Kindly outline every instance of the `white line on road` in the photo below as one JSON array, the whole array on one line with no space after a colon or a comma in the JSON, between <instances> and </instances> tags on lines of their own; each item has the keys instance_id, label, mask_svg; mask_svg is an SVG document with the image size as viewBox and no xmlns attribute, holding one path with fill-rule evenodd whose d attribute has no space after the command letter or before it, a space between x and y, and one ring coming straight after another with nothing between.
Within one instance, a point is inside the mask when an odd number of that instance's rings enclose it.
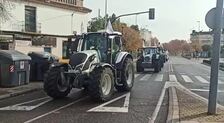
<instances>
[{"instance_id":1,"label":"white line on road","mask_svg":"<svg viewBox=\"0 0 224 123\"><path fill-rule=\"evenodd\" d=\"M194 77L200 81L200 82L205 83L210 83L208 81L200 76L196 76Z\"/></svg>"},{"instance_id":2,"label":"white line on road","mask_svg":"<svg viewBox=\"0 0 224 123\"><path fill-rule=\"evenodd\" d=\"M205 92L209 92L209 90L207 89L189 89L192 91ZM223 93L224 91L224 90L218 90L219 93Z\"/></svg>"},{"instance_id":3,"label":"white line on road","mask_svg":"<svg viewBox=\"0 0 224 123\"><path fill-rule=\"evenodd\" d=\"M140 80L141 81L148 81L152 75L150 74L146 74L148 75L144 75Z\"/></svg>"},{"instance_id":4,"label":"white line on road","mask_svg":"<svg viewBox=\"0 0 224 123\"><path fill-rule=\"evenodd\" d=\"M219 79L218 82L220 84L224 84L224 82L223 81ZM208 76L206 77L210 79L210 76ZM219 78L221 78L220 76Z\"/></svg>"},{"instance_id":5,"label":"white line on road","mask_svg":"<svg viewBox=\"0 0 224 123\"><path fill-rule=\"evenodd\" d=\"M135 74L135 78L136 78L141 74Z\"/></svg>"},{"instance_id":6,"label":"white line on road","mask_svg":"<svg viewBox=\"0 0 224 123\"><path fill-rule=\"evenodd\" d=\"M60 110L68 107L80 101L82 101L88 98L89 97L86 97L82 98L73 102L63 106L59 108L53 110L42 115L36 117L24 122L25 123L30 123L39 119L46 116L51 114Z\"/></svg>"},{"instance_id":7,"label":"white line on road","mask_svg":"<svg viewBox=\"0 0 224 123\"><path fill-rule=\"evenodd\" d=\"M102 104L87 111L88 112L117 112L124 113L128 113L129 104L130 98L130 92L128 93L123 95L107 102ZM125 100L123 107L113 107L105 106L112 103L120 99L124 98L125 97L126 97Z\"/></svg>"},{"instance_id":8,"label":"white line on road","mask_svg":"<svg viewBox=\"0 0 224 123\"><path fill-rule=\"evenodd\" d=\"M152 115L152 116L148 122L149 123L154 123L158 114L163 101L165 94L165 92L167 88L166 84L167 86L167 81L164 86L160 95L160 97L155 109Z\"/></svg>"},{"instance_id":9,"label":"white line on road","mask_svg":"<svg viewBox=\"0 0 224 123\"><path fill-rule=\"evenodd\" d=\"M177 79L175 75L169 75L169 80L172 82L177 82Z\"/></svg>"},{"instance_id":10,"label":"white line on road","mask_svg":"<svg viewBox=\"0 0 224 123\"><path fill-rule=\"evenodd\" d=\"M188 83L193 83L192 79L188 76L186 75L181 75L185 82Z\"/></svg>"},{"instance_id":11,"label":"white line on road","mask_svg":"<svg viewBox=\"0 0 224 123\"><path fill-rule=\"evenodd\" d=\"M44 98L40 98L25 102L13 105L0 108L0 110L11 111L9 110L22 111L30 111L34 109L43 105L52 100L51 98L47 97L42 97ZM26 106L25 104L34 103L32 102L42 101L40 100L45 100L45 101L42 102L35 105L30 105ZM44 99L48 99L46 100Z\"/></svg>"},{"instance_id":12,"label":"white line on road","mask_svg":"<svg viewBox=\"0 0 224 123\"><path fill-rule=\"evenodd\" d=\"M163 81L163 74L157 74L155 80L156 81Z\"/></svg>"}]
</instances>

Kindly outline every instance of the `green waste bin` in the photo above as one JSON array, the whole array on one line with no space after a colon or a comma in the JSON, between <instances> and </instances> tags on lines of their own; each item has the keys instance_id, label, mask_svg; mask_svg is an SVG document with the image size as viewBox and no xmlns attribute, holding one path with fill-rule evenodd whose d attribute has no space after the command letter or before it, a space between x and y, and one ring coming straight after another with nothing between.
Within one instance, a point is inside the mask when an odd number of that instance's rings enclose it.
<instances>
[{"instance_id":1,"label":"green waste bin","mask_svg":"<svg viewBox=\"0 0 224 123\"><path fill-rule=\"evenodd\" d=\"M0 50L0 86L3 87L11 87L18 86L26 84L30 83L29 82L30 65L30 61L32 59L28 56L20 52L13 50Z\"/></svg>"}]
</instances>

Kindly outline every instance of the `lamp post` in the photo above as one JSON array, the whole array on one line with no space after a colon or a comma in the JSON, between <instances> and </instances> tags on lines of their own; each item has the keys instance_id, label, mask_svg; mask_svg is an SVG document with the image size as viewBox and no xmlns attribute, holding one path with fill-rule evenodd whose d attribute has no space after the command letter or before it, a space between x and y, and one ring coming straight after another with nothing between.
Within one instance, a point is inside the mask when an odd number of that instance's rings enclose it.
<instances>
[{"instance_id":1,"label":"lamp post","mask_svg":"<svg viewBox=\"0 0 224 123\"><path fill-rule=\"evenodd\" d=\"M71 15L71 34L73 34L73 23L74 11Z\"/></svg>"},{"instance_id":2,"label":"lamp post","mask_svg":"<svg viewBox=\"0 0 224 123\"><path fill-rule=\"evenodd\" d=\"M108 5L107 4L107 0L105 0L105 30L107 26L107 9Z\"/></svg>"}]
</instances>

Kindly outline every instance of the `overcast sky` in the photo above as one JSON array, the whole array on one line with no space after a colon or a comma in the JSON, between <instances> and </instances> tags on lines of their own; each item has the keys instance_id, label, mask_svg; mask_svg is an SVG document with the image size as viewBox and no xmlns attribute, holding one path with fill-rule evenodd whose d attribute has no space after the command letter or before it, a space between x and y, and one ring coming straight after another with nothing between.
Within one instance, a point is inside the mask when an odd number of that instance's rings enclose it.
<instances>
[{"instance_id":1,"label":"overcast sky","mask_svg":"<svg viewBox=\"0 0 224 123\"><path fill-rule=\"evenodd\" d=\"M148 15L139 15L137 20L137 24L141 27L147 28L152 31L153 35L158 37L161 42L167 42L173 39L182 39L189 40L191 31L193 29L198 30L198 25L199 25L197 21L200 21L201 29L205 31L209 30L205 23L205 16L208 11L216 5L216 0L108 0L108 12L110 16L113 12L117 15L134 12L146 11L150 8L156 8L156 19L152 21L148 20ZM98 16L98 9L101 9L101 15L104 15L104 0L85 0L85 5L94 11L90 14L90 18ZM126 17L120 20L127 23L130 25L135 24L136 16Z\"/></svg>"}]
</instances>

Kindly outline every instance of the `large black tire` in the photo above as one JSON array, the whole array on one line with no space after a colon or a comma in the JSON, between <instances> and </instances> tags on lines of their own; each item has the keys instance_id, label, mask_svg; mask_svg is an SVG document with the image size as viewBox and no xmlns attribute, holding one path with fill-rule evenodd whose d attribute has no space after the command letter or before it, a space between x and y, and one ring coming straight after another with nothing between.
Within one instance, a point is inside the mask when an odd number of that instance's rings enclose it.
<instances>
[{"instance_id":1,"label":"large black tire","mask_svg":"<svg viewBox=\"0 0 224 123\"><path fill-rule=\"evenodd\" d=\"M136 66L136 71L139 72L144 72L144 68L141 66L141 62L139 61L137 61Z\"/></svg>"},{"instance_id":2,"label":"large black tire","mask_svg":"<svg viewBox=\"0 0 224 123\"><path fill-rule=\"evenodd\" d=\"M113 71L109 68L105 67L107 68L95 68L91 74L91 79L88 86L88 90L90 95L94 98L100 101L106 101L110 100L113 94L114 90L114 75ZM103 84L108 84L105 91L104 85L105 86L107 86Z\"/></svg>"},{"instance_id":3,"label":"large black tire","mask_svg":"<svg viewBox=\"0 0 224 123\"><path fill-rule=\"evenodd\" d=\"M156 61L154 65L154 72L157 73L161 70L161 68L159 62L160 61Z\"/></svg>"},{"instance_id":4,"label":"large black tire","mask_svg":"<svg viewBox=\"0 0 224 123\"><path fill-rule=\"evenodd\" d=\"M55 99L58 99L66 97L70 92L72 88L70 84L71 83L64 82L67 80L63 79L62 80L61 68L51 68L46 74L44 80L44 90L47 94L49 96Z\"/></svg>"},{"instance_id":5,"label":"large black tire","mask_svg":"<svg viewBox=\"0 0 224 123\"><path fill-rule=\"evenodd\" d=\"M122 86L117 85L115 86L117 90L121 92L126 91L130 91L132 88L134 84L134 65L132 59L128 58L127 58L124 63L123 66L122 72L121 75L121 82Z\"/></svg>"}]
</instances>

